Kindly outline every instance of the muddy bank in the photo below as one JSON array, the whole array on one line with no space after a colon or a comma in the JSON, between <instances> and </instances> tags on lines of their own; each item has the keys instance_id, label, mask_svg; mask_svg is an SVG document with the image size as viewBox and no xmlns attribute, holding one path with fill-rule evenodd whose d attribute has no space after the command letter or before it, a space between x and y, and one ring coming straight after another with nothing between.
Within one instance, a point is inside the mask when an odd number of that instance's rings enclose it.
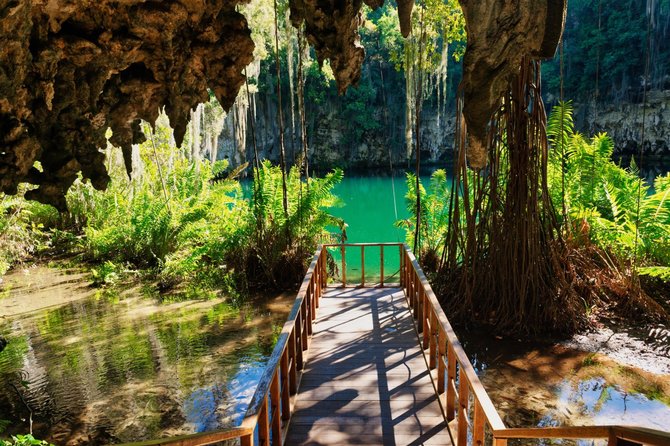
<instances>
[{"instance_id":1,"label":"muddy bank","mask_svg":"<svg viewBox=\"0 0 670 446\"><path fill-rule=\"evenodd\" d=\"M67 304L76 300L93 297L99 290L92 287L89 281L89 274L80 269L70 268L51 268L45 265L31 265L16 268L0 279L0 318L9 317L30 313L38 310Z\"/></svg>"},{"instance_id":2,"label":"muddy bank","mask_svg":"<svg viewBox=\"0 0 670 446\"><path fill-rule=\"evenodd\" d=\"M610 358L621 364L637 368L657 375L670 375L670 330L663 325L651 325L651 326L632 328L609 328L605 327L577 335L562 344L567 347L588 352L601 354Z\"/></svg>"}]
</instances>

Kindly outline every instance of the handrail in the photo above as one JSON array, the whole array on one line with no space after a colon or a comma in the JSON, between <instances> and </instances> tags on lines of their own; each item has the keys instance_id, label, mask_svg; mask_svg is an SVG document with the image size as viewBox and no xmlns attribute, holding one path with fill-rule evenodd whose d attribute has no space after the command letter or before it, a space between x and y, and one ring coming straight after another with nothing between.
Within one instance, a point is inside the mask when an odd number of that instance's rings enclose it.
<instances>
[{"instance_id":1,"label":"handrail","mask_svg":"<svg viewBox=\"0 0 670 446\"><path fill-rule=\"evenodd\" d=\"M270 423L272 423L272 436L282 444L293 408L290 399L297 391L301 372L304 366L303 351L308 349L309 338L312 333L312 324L316 317L316 309L325 284L325 263L324 248L321 244L317 249L309 268L298 292L295 302L283 327L265 371L259 383L241 426L245 428L259 429L259 445L270 445ZM253 437L241 437L241 446L252 446ZM270 413L268 413L268 399L270 403Z\"/></svg>"},{"instance_id":2,"label":"handrail","mask_svg":"<svg viewBox=\"0 0 670 446\"><path fill-rule=\"evenodd\" d=\"M240 426L223 430L129 444L126 446L198 446L239 438L241 446L263 445L284 445L288 424L295 405L294 399L306 360L305 356L320 299L327 282L326 248L361 247L362 267L361 286L365 286L364 257L365 247L380 246L381 265L383 265L383 247L395 246L400 248L400 282L417 325L417 330L422 336L421 341L440 404L457 446L473 445L482 446L489 437L494 446L506 446L509 439L608 439L608 446L639 444L649 444L657 446L670 446L670 433L632 426L577 426L514 428L506 427L477 375L418 262L408 246L400 243L348 243L344 244L325 244L318 247L260 381L244 418ZM380 286L384 286L384 275L382 266ZM343 267L347 263L343 255ZM437 377L433 372L437 368Z\"/></svg>"},{"instance_id":3,"label":"handrail","mask_svg":"<svg viewBox=\"0 0 670 446\"><path fill-rule=\"evenodd\" d=\"M232 440L241 438L245 436L253 435L253 430L240 427L234 427L220 430L179 436L138 442L127 443L120 446L193 446L206 445L228 440Z\"/></svg>"},{"instance_id":4,"label":"handrail","mask_svg":"<svg viewBox=\"0 0 670 446\"><path fill-rule=\"evenodd\" d=\"M609 425L607 426L570 426L548 427L524 428L508 428L492 432L495 437L501 439L581 439L615 438L643 444L666 445L670 444L670 433L633 426L627 426Z\"/></svg>"},{"instance_id":5,"label":"handrail","mask_svg":"<svg viewBox=\"0 0 670 446\"><path fill-rule=\"evenodd\" d=\"M366 287L365 272L365 248L380 247L380 280L378 286L382 287L389 284L384 282L386 277L384 269L384 248L394 247L399 249L399 256L401 263L402 261L405 244L398 242L382 242L378 243L333 243L321 245L325 248L339 248L341 252L341 286L345 287L348 285L362 287ZM347 281L346 268L346 253L345 248L352 248L355 247L360 247L361 269L360 282ZM399 272L391 275L390 277L396 276Z\"/></svg>"},{"instance_id":6,"label":"handrail","mask_svg":"<svg viewBox=\"0 0 670 446\"><path fill-rule=\"evenodd\" d=\"M287 319L283 327L264 372L258 384L244 418L240 426L222 430L129 444L125 446L198 446L212 444L227 440L239 439L242 446L250 446L256 443L265 446L283 444L290 418L295 405L294 396L297 392L305 361L304 353L307 349L312 332L312 326L326 280L326 265L325 246L319 245L314 255Z\"/></svg>"},{"instance_id":7,"label":"handrail","mask_svg":"<svg viewBox=\"0 0 670 446\"><path fill-rule=\"evenodd\" d=\"M423 346L432 378L437 382L435 388L446 418L454 432L454 439L457 446L463 446L469 443L479 446L484 444L486 438L491 438L494 446L506 446L508 439L608 439L608 446L639 444L670 446L670 433L645 428L625 426L578 426L515 428L506 427L479 379L418 262L408 246L404 244L404 257L401 263L401 285L405 291L409 306L417 322L417 331L421 333ZM470 404L469 394L473 395L473 404ZM488 424L490 437L485 436ZM437 367L437 377L432 373ZM458 390L456 384L458 367ZM472 433L468 435L469 427Z\"/></svg>"}]
</instances>

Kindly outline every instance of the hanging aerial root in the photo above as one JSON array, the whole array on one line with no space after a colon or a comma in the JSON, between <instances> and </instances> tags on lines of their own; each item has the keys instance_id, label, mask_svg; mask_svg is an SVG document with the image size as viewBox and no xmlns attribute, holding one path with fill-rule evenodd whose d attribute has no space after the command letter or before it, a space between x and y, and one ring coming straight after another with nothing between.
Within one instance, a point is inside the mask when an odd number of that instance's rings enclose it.
<instances>
[{"instance_id":1,"label":"hanging aerial root","mask_svg":"<svg viewBox=\"0 0 670 446\"><path fill-rule=\"evenodd\" d=\"M490 326L494 332L534 335L555 334L569 334L587 326L599 313L605 316L620 314L655 321L667 320L667 313L642 291L629 270L611 261L603 251L587 245L580 248L562 238L547 186L548 149L546 133L546 116L540 94L539 63L525 60L518 75L510 82L508 91L501 100L499 108L491 121L487 138L488 168L476 172L468 168L470 154L464 152L468 135L464 123L459 121L455 175L450 200L450 230L446 240L443 262L434 283L446 312L455 321Z\"/></svg>"},{"instance_id":2,"label":"hanging aerial root","mask_svg":"<svg viewBox=\"0 0 670 446\"><path fill-rule=\"evenodd\" d=\"M490 324L498 331L534 333L574 331L584 323L578 302L561 266L565 245L561 242L547 187L547 159L546 118L539 90L539 63L525 59L519 73L511 82L489 127L490 131L486 141L489 164L486 170L474 172L466 167L471 155L465 156L465 143L468 138L464 124L460 123L459 153L456 170L456 187L452 188L451 229L446 245L447 255L442 275L445 281L443 289L443 303L449 314Z\"/></svg>"}]
</instances>

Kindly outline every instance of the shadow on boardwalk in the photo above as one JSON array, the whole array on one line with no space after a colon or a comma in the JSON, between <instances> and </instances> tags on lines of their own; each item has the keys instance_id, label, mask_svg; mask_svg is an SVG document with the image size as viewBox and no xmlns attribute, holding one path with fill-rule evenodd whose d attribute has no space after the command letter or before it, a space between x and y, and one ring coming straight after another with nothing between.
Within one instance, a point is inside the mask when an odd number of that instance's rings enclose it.
<instances>
[{"instance_id":1,"label":"shadow on boardwalk","mask_svg":"<svg viewBox=\"0 0 670 446\"><path fill-rule=\"evenodd\" d=\"M339 288L328 290L321 301L307 362L299 391L296 410L291 420L287 441L291 445L344 445L355 444L396 446L407 445L451 445L451 439L448 433L418 341L402 290L395 288Z\"/></svg>"}]
</instances>

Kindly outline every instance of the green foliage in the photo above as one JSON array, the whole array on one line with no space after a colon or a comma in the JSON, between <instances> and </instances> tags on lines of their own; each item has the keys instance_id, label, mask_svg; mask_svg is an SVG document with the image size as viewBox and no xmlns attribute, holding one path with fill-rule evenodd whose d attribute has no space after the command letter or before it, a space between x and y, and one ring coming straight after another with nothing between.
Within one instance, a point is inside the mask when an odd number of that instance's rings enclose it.
<instances>
[{"instance_id":1,"label":"green foliage","mask_svg":"<svg viewBox=\"0 0 670 446\"><path fill-rule=\"evenodd\" d=\"M362 83L357 87L348 89L343 100L343 115L350 117L350 122L355 125L350 126L351 132L345 135L346 141L353 143L359 143L364 133L370 131L379 130L382 126L380 120L375 118L375 102L377 93L371 83Z\"/></svg>"},{"instance_id":2,"label":"green foliage","mask_svg":"<svg viewBox=\"0 0 670 446\"><path fill-rule=\"evenodd\" d=\"M574 0L568 3L568 13L564 35L564 86L567 96L582 100L592 98L598 86L600 99L608 101L624 99L634 100L641 87L640 79L644 74L647 40L648 2L629 0L610 2L599 0ZM667 26L670 10L668 2L664 0L650 3L652 9L651 38L652 54L650 80L653 87L662 89L663 78L670 67L670 30ZM543 66L543 78L547 91L558 92L560 82L559 57Z\"/></svg>"},{"instance_id":3,"label":"green foliage","mask_svg":"<svg viewBox=\"0 0 670 446\"><path fill-rule=\"evenodd\" d=\"M666 266L670 264L670 175L659 177L655 180L653 193L649 193L649 189L640 177L635 161L631 160L630 167L626 168L612 161L613 143L605 133L588 139L575 132L572 123L572 111L570 103L554 106L548 124L548 135L554 150L550 159L549 176L550 189L555 207L560 215L564 205L568 221L563 222L570 228L570 236L577 238L585 238L625 259L631 259L636 256L644 261ZM649 273L658 273L656 269L644 270Z\"/></svg>"},{"instance_id":4,"label":"green foliage","mask_svg":"<svg viewBox=\"0 0 670 446\"><path fill-rule=\"evenodd\" d=\"M104 263L98 266L94 266L91 270L91 274L95 285L112 285L117 282L119 278L122 273L122 268L118 265L113 262L109 261L105 261Z\"/></svg>"},{"instance_id":5,"label":"green foliage","mask_svg":"<svg viewBox=\"0 0 670 446\"><path fill-rule=\"evenodd\" d=\"M28 434L26 435L20 435L12 436L10 440L0 440L0 446L54 446L49 443L45 441L35 439L32 435Z\"/></svg>"},{"instance_id":6,"label":"green foliage","mask_svg":"<svg viewBox=\"0 0 670 446\"><path fill-rule=\"evenodd\" d=\"M280 289L298 283L304 272L305 266L312 254L315 246L319 243L332 241L333 235L326 227L343 230L345 226L344 222L328 213L326 209L335 205L339 202L332 192L334 186L342 180L343 172L339 169L327 174L324 178L310 178L309 183L300 179L300 170L294 166L287 175L288 215L284 214L282 195L282 170L266 161L263 162L253 183L253 194L251 202L252 224L245 227L246 243L242 252L234 249L231 261L239 271L243 270L252 287L258 281Z\"/></svg>"},{"instance_id":7,"label":"green foliage","mask_svg":"<svg viewBox=\"0 0 670 446\"><path fill-rule=\"evenodd\" d=\"M43 205L28 202L19 197L0 194L0 276L4 275L10 267L19 261L37 251L46 241L42 225L32 219L35 210Z\"/></svg>"},{"instance_id":8,"label":"green foliage","mask_svg":"<svg viewBox=\"0 0 670 446\"><path fill-rule=\"evenodd\" d=\"M128 179L123 161L117 149L107 148L108 168L113 181L105 192L95 191L90 184L80 179L76 181L67 196L69 211L60 215L49 211L48 207L31 204L20 198L1 197L0 230L0 264L3 272L11 263L36 250L42 239L58 244L66 253L79 253L92 264L91 271L93 282L98 286L112 285L119 280L125 270L133 268L152 272L148 277L157 278L160 291L175 291L161 297L165 300L211 297L221 291L237 301L248 287L267 287L284 288L298 283L317 244L331 239L331 233L325 228L343 228L345 223L328 214L325 209L338 203L331 189L342 179L343 173L337 170L321 178L301 179L299 168L294 168L287 174L288 216L284 215L282 203L282 174L279 168L265 161L254 181L252 198L246 197L239 181L225 176L227 162L210 163L192 158L191 152L173 146L170 127L160 120L154 129L143 127L148 140L139 146L139 159L132 177ZM44 224L50 227L47 235L41 234Z\"/></svg>"},{"instance_id":9,"label":"green foliage","mask_svg":"<svg viewBox=\"0 0 670 446\"><path fill-rule=\"evenodd\" d=\"M430 266L430 264L437 265L444 247L447 233L449 229L449 187L445 170L439 169L431 175L430 183L427 191L420 182L419 187L421 196L420 241L420 256L424 265ZM413 173L407 173L407 180L408 191L405 198L410 217L409 219L396 222L396 226L404 228L406 232L406 239L409 246L414 246L414 240L416 228L417 213L416 198L417 200L416 177Z\"/></svg>"}]
</instances>

